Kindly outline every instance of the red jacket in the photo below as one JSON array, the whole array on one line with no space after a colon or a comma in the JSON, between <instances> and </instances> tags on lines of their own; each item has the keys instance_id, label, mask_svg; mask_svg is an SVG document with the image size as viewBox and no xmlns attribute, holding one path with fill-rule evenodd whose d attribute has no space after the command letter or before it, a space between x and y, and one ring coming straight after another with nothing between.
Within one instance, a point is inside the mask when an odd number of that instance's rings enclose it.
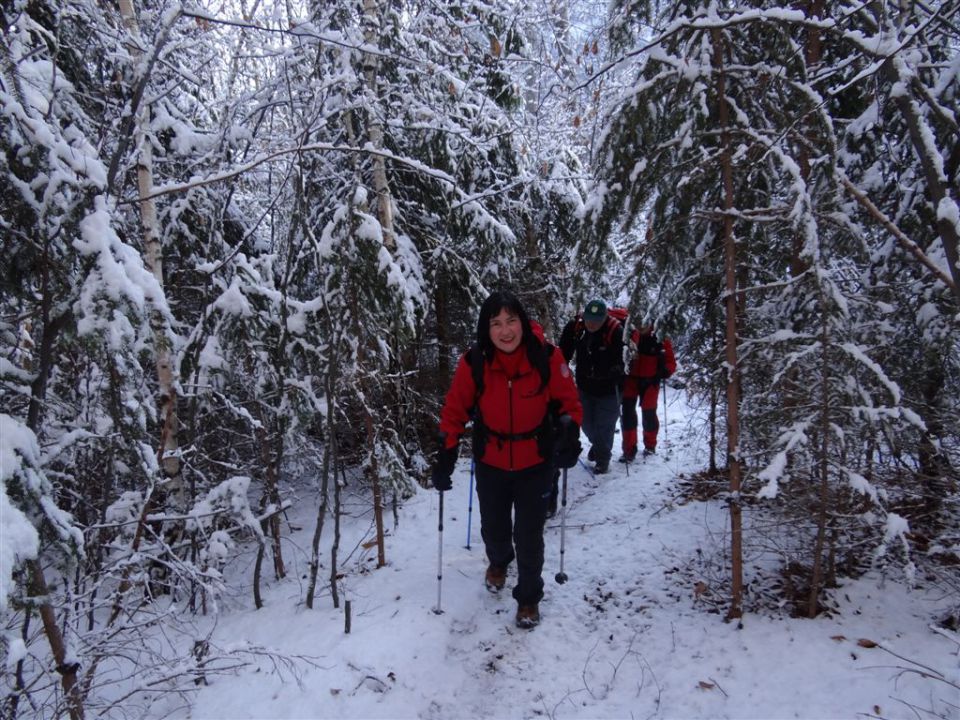
<instances>
[{"instance_id":1,"label":"red jacket","mask_svg":"<svg viewBox=\"0 0 960 720\"><path fill-rule=\"evenodd\" d=\"M505 470L522 470L546 461L539 453L536 438L508 439L499 436L513 436L526 434L537 429L545 418L549 400L559 401L560 413L569 415L578 425L582 424L582 409L571 373L560 352L555 348L550 357L550 376L548 385L540 393L541 376L529 361L525 348L521 346L510 355L495 350L492 362L484 360L483 391L479 400L479 408L483 423L489 430L483 456L476 458L488 465ZM451 447L457 443L471 417L476 392L476 388L467 352L459 360L451 386L440 414L440 430L447 435L446 446Z\"/></svg>"},{"instance_id":2,"label":"red jacket","mask_svg":"<svg viewBox=\"0 0 960 720\"><path fill-rule=\"evenodd\" d=\"M661 378L658 374L658 356L661 349L663 350L665 368L669 376L676 372L676 361L671 341L666 337L660 344L652 334L640 335L635 330L633 338L637 345L637 354L630 364L629 377L659 381Z\"/></svg>"}]
</instances>

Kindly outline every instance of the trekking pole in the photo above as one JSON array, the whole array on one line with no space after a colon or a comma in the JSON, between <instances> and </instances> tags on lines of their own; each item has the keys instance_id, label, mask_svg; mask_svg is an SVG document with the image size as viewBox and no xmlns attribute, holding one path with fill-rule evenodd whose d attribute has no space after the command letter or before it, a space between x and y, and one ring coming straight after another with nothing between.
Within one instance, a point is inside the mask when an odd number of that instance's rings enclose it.
<instances>
[{"instance_id":1,"label":"trekking pole","mask_svg":"<svg viewBox=\"0 0 960 720\"><path fill-rule=\"evenodd\" d=\"M667 408L667 404L666 383L665 379L661 381L663 393L664 421L664 444L667 445L668 443L668 431Z\"/></svg>"},{"instance_id":2,"label":"trekking pole","mask_svg":"<svg viewBox=\"0 0 960 720\"><path fill-rule=\"evenodd\" d=\"M437 605L433 612L436 614L442 614L441 601L442 575L442 550L443 544L442 540L443 528L443 510L444 492L440 490L439 497L439 520L438 567L437 575L438 583L438 598Z\"/></svg>"},{"instance_id":3,"label":"trekking pole","mask_svg":"<svg viewBox=\"0 0 960 720\"><path fill-rule=\"evenodd\" d=\"M629 326L630 316L628 312L624 323L623 352L623 363L624 379L622 383L624 391L626 387L627 378L629 378L633 357L631 350L630 343L633 342L633 334ZM623 391L621 391L619 399L620 405L621 448L623 447L626 472L627 477L630 478L630 462L626 457L627 449L624 440L625 429L623 399Z\"/></svg>"},{"instance_id":4,"label":"trekking pole","mask_svg":"<svg viewBox=\"0 0 960 720\"><path fill-rule=\"evenodd\" d=\"M475 458L472 458L471 461L469 487L468 514L468 519L466 545L466 549L470 550L471 548L470 540L471 534L472 509L473 503L473 488L475 465Z\"/></svg>"},{"instance_id":5,"label":"trekking pole","mask_svg":"<svg viewBox=\"0 0 960 720\"><path fill-rule=\"evenodd\" d=\"M624 457L622 458L625 466L626 471L626 475L629 479L630 475L630 471L629 469L631 463L629 459L627 459L627 451L623 437L625 432L624 427L623 413L621 409L620 424L621 422L621 445L623 449Z\"/></svg>"},{"instance_id":6,"label":"trekking pole","mask_svg":"<svg viewBox=\"0 0 960 720\"><path fill-rule=\"evenodd\" d=\"M626 470L626 474L629 479L630 473L629 468L631 463L626 456L627 451L624 438L625 436L625 430L623 398L623 394L621 392L620 401L620 416L621 438L621 445L624 455L623 459Z\"/></svg>"},{"instance_id":7,"label":"trekking pole","mask_svg":"<svg viewBox=\"0 0 960 720\"><path fill-rule=\"evenodd\" d=\"M567 468L563 468L563 473L561 511L561 535L560 558L560 570L555 577L555 581L561 585L567 582L568 578L567 574L563 570L564 565L565 543L565 521L567 501Z\"/></svg>"}]
</instances>

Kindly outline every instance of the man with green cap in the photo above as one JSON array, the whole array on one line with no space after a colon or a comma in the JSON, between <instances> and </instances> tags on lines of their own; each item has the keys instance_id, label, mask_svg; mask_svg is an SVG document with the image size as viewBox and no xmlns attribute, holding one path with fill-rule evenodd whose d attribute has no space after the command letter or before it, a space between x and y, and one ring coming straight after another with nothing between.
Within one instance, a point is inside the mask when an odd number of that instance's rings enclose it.
<instances>
[{"instance_id":1,"label":"man with green cap","mask_svg":"<svg viewBox=\"0 0 960 720\"><path fill-rule=\"evenodd\" d=\"M559 346L567 362L575 365L575 378L584 412L582 427L592 445L587 458L595 461L594 472L600 474L608 472L612 452L615 430L620 411L620 389L624 373L623 360L623 328L621 323L609 314L604 300L596 299L587 303L581 316L567 323L561 334Z\"/></svg>"}]
</instances>

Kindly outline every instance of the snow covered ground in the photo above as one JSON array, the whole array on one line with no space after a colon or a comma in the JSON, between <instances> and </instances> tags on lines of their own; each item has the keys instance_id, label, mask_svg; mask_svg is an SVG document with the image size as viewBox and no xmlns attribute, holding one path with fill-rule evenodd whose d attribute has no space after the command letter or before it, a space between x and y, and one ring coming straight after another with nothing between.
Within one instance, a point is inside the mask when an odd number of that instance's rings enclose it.
<instances>
[{"instance_id":1,"label":"snow covered ground","mask_svg":"<svg viewBox=\"0 0 960 720\"><path fill-rule=\"evenodd\" d=\"M287 579L266 589L264 609L253 610L250 589L239 585L218 619L212 642L222 648L249 641L288 656L311 656L314 662L279 669L266 658L200 688L188 717L195 718L599 718L960 718L958 638L931 625L951 600L932 585L908 589L895 579L872 576L846 582L836 595L840 613L811 621L747 613L740 628L711 611L709 578L696 579L699 558L716 555L727 543L727 512L718 502L683 501L678 494L678 476L700 470L705 464L678 392L669 406L668 441L657 456L627 468L615 462L611 474L593 477L583 464L569 471L564 569L570 578L563 586L554 582L560 561L561 517L548 521L542 625L528 632L513 627L515 605L509 594L514 568L502 596L491 595L482 584L485 562L475 503L467 550L469 458L462 458L445 502L441 614L435 614L438 597L438 493L424 490L405 503L387 541L387 567L375 570L375 548L363 550L359 541L373 538L368 514L345 531L344 554L356 549L344 566L344 596L352 605L352 630L344 633L344 609L334 609L327 594L311 610L302 605L316 503L304 496L291 523L300 527L284 550L291 570ZM249 568L235 568L238 579L249 582ZM323 548L330 547L331 523L324 530Z\"/></svg>"}]
</instances>

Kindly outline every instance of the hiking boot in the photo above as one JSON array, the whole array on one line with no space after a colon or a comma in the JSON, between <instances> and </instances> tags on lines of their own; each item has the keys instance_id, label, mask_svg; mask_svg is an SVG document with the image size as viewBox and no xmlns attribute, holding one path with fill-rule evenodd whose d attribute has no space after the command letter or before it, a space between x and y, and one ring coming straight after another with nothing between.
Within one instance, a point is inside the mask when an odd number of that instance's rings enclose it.
<instances>
[{"instance_id":1,"label":"hiking boot","mask_svg":"<svg viewBox=\"0 0 960 720\"><path fill-rule=\"evenodd\" d=\"M591 445L591 447L588 452L587 456L587 460L592 462L596 460L594 449Z\"/></svg>"},{"instance_id":2,"label":"hiking boot","mask_svg":"<svg viewBox=\"0 0 960 720\"><path fill-rule=\"evenodd\" d=\"M485 585L488 590L493 593L497 593L504 588L506 580L507 569L492 565L488 566L485 575Z\"/></svg>"},{"instance_id":3,"label":"hiking boot","mask_svg":"<svg viewBox=\"0 0 960 720\"><path fill-rule=\"evenodd\" d=\"M635 460L637 456L637 447L635 446L626 450L625 450L619 459L619 462L625 463L629 463Z\"/></svg>"},{"instance_id":4,"label":"hiking boot","mask_svg":"<svg viewBox=\"0 0 960 720\"><path fill-rule=\"evenodd\" d=\"M555 516L557 512L557 501L558 499L556 495L551 495L548 502L546 513L546 518L551 518Z\"/></svg>"},{"instance_id":5,"label":"hiking boot","mask_svg":"<svg viewBox=\"0 0 960 720\"><path fill-rule=\"evenodd\" d=\"M654 454L655 454L655 448L651 447L645 447L643 451L643 457L648 457Z\"/></svg>"},{"instance_id":6,"label":"hiking boot","mask_svg":"<svg viewBox=\"0 0 960 720\"><path fill-rule=\"evenodd\" d=\"M604 461L598 461L594 468L594 474L605 474L609 472L609 460Z\"/></svg>"},{"instance_id":7,"label":"hiking boot","mask_svg":"<svg viewBox=\"0 0 960 720\"><path fill-rule=\"evenodd\" d=\"M516 615L516 627L523 629L531 629L539 624L540 620L540 615L537 603L529 605L519 605Z\"/></svg>"}]
</instances>

